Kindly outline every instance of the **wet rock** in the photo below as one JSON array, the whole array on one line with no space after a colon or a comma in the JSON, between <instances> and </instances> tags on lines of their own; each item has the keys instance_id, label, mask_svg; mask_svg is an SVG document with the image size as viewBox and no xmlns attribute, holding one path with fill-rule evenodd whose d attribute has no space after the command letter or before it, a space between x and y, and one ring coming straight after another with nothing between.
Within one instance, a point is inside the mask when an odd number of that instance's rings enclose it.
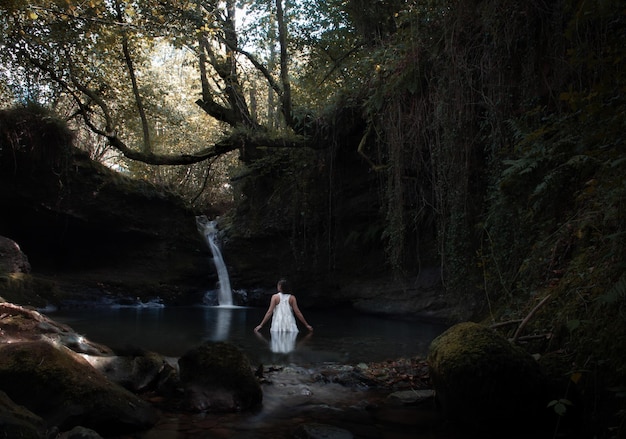
<instances>
[{"instance_id":1,"label":"wet rock","mask_svg":"<svg viewBox=\"0 0 626 439\"><path fill-rule=\"evenodd\" d=\"M42 419L24 407L13 402L5 392L0 391L0 436L8 438L39 439L44 437L45 427Z\"/></svg>"},{"instance_id":2,"label":"wet rock","mask_svg":"<svg viewBox=\"0 0 626 439\"><path fill-rule=\"evenodd\" d=\"M103 435L119 435L146 429L155 424L158 418L155 410L147 403L125 389L109 381L98 371L63 346L56 346L44 341L32 341L0 345L0 386L14 402L23 406L42 418L48 426L57 426L62 431L80 425L94 430Z\"/></svg>"},{"instance_id":3,"label":"wet rock","mask_svg":"<svg viewBox=\"0 0 626 439\"><path fill-rule=\"evenodd\" d=\"M546 377L538 363L527 353L486 327L470 322L465 322L454 326L439 336L432 342L427 360L430 365L431 379L436 392L436 397L442 408L445 416L450 419L477 430L488 429L492 432L502 428L509 430L525 427L546 415L546 403L551 400Z\"/></svg>"},{"instance_id":4,"label":"wet rock","mask_svg":"<svg viewBox=\"0 0 626 439\"><path fill-rule=\"evenodd\" d=\"M342 299L351 303L354 308L364 312L375 314L404 315L414 318L441 320L449 319L453 312L453 307L447 303L442 292L442 286L440 269L436 267L426 267L421 270L417 278L411 277L403 279L391 276L387 278L381 276L377 279L366 279L356 278L342 287L338 294Z\"/></svg>"},{"instance_id":5,"label":"wet rock","mask_svg":"<svg viewBox=\"0 0 626 439\"><path fill-rule=\"evenodd\" d=\"M0 235L0 273L30 273L31 267L27 257L21 250L18 244L15 241Z\"/></svg>"},{"instance_id":6,"label":"wet rock","mask_svg":"<svg viewBox=\"0 0 626 439\"><path fill-rule=\"evenodd\" d=\"M330 425L315 423L300 425L294 433L294 439L353 439L353 434L347 430Z\"/></svg>"},{"instance_id":7,"label":"wet rock","mask_svg":"<svg viewBox=\"0 0 626 439\"><path fill-rule=\"evenodd\" d=\"M72 430L63 433L58 436L57 439L102 439L102 436L95 431L81 426L76 426Z\"/></svg>"},{"instance_id":8,"label":"wet rock","mask_svg":"<svg viewBox=\"0 0 626 439\"><path fill-rule=\"evenodd\" d=\"M112 356L106 356L108 357L84 355L83 356L90 364L105 375L110 380L134 392L142 391L157 383L166 365L165 359L160 354L149 352L141 352L136 355Z\"/></svg>"},{"instance_id":9,"label":"wet rock","mask_svg":"<svg viewBox=\"0 0 626 439\"><path fill-rule=\"evenodd\" d=\"M415 405L430 399L434 397L435 393L434 390L427 389L425 390L411 390L397 391L390 394L387 398L387 403L394 405Z\"/></svg>"},{"instance_id":10,"label":"wet rock","mask_svg":"<svg viewBox=\"0 0 626 439\"><path fill-rule=\"evenodd\" d=\"M178 361L181 381L185 390L185 407L191 411L232 412L248 410L260 406L263 397L261 388L253 373L249 360L237 347L229 343L221 342L207 342L183 355Z\"/></svg>"},{"instance_id":11,"label":"wet rock","mask_svg":"<svg viewBox=\"0 0 626 439\"><path fill-rule=\"evenodd\" d=\"M10 303L0 303L0 343L42 340L52 344L65 346L78 353L88 353L92 355L112 355L111 349L105 346L90 341L73 331L69 326L56 322L35 310Z\"/></svg>"}]
</instances>

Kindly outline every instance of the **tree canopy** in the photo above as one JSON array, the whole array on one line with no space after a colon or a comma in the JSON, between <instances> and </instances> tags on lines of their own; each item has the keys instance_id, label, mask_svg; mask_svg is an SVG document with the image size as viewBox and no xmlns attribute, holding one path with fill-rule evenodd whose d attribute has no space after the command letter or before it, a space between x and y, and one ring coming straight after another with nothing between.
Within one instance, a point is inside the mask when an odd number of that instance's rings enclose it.
<instances>
[{"instance_id":1,"label":"tree canopy","mask_svg":"<svg viewBox=\"0 0 626 439\"><path fill-rule=\"evenodd\" d=\"M298 79L312 73L308 63L324 61L323 77L316 85L345 80L344 61L359 45L347 15L339 7L339 2L287 2L173 0L159 1L90 0L86 1L61 0L53 1L42 0L25 3L17 1L3 2L0 25L3 31L1 64L4 82L18 100L52 101L65 107L69 117L80 118L82 123L130 159L157 165L193 164L237 149L244 160L254 157L257 147L317 147L306 131L306 119L311 117L318 90ZM182 101L207 115L214 128L201 141L182 151L167 149L167 137L160 134L177 130L193 114L190 109L177 111ZM173 89L172 79L158 73L162 55L168 51L182 53L179 68L186 71L186 89Z\"/></svg>"}]
</instances>

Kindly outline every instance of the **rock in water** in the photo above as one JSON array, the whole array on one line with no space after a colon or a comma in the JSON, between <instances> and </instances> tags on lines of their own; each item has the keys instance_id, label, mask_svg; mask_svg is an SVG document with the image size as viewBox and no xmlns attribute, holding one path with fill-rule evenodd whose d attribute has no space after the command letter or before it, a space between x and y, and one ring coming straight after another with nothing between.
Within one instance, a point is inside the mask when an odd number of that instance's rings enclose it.
<instances>
[{"instance_id":1,"label":"rock in water","mask_svg":"<svg viewBox=\"0 0 626 439\"><path fill-rule=\"evenodd\" d=\"M352 433L346 430L330 425L314 423L300 425L294 433L294 439L353 439Z\"/></svg>"},{"instance_id":2,"label":"rock in water","mask_svg":"<svg viewBox=\"0 0 626 439\"><path fill-rule=\"evenodd\" d=\"M435 339L431 344L427 360L430 366L431 379L435 389L437 400L440 404L447 418L479 431L493 431L502 427L512 431L534 424L549 414L546 407L551 398L547 378L540 366L532 356L486 327L475 323L467 322L455 325Z\"/></svg>"},{"instance_id":3,"label":"rock in water","mask_svg":"<svg viewBox=\"0 0 626 439\"><path fill-rule=\"evenodd\" d=\"M99 372L84 361L80 361L63 346L56 346L44 341L31 341L0 345L0 386L14 402L25 407L43 419L48 427L58 426L60 430L70 429L79 425L92 429L103 435L117 436L146 429L154 425L158 419L157 413L149 404L120 386L109 381Z\"/></svg>"},{"instance_id":4,"label":"rock in water","mask_svg":"<svg viewBox=\"0 0 626 439\"><path fill-rule=\"evenodd\" d=\"M179 359L180 378L185 390L185 405L190 411L231 412L243 411L257 407L262 403L262 390L254 375L248 358L234 345L224 342L207 342L188 352Z\"/></svg>"}]
</instances>

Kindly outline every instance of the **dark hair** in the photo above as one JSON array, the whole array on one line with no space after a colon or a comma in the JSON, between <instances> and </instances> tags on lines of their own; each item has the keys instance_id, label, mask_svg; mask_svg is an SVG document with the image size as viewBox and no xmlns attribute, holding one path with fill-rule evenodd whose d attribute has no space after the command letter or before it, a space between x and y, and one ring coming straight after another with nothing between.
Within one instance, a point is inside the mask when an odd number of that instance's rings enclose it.
<instances>
[{"instance_id":1,"label":"dark hair","mask_svg":"<svg viewBox=\"0 0 626 439\"><path fill-rule=\"evenodd\" d=\"M289 283L286 279L280 279L278 282L278 284L283 292L287 293L291 292L291 287Z\"/></svg>"}]
</instances>

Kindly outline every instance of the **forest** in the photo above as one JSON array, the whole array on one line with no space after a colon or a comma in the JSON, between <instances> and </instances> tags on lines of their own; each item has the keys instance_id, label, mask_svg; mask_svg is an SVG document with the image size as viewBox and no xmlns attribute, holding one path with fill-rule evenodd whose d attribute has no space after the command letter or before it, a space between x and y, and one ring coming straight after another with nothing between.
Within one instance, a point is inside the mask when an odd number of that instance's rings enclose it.
<instances>
[{"instance_id":1,"label":"forest","mask_svg":"<svg viewBox=\"0 0 626 439\"><path fill-rule=\"evenodd\" d=\"M311 0L135 0L3 0L0 6L0 95L3 109L33 106L44 108L71 128L76 142L91 158L124 175L150 182L175 193L197 212L217 212L231 236L282 237L275 259L287 259L304 283L319 279L333 285L355 277L410 279L433 267L440 273L443 297L457 309L456 318L494 324L522 319L534 311L525 331L537 336L531 349L552 354L586 399L581 414L596 428L595 437L621 437L626 415L626 143L626 8L620 0L527 0Z\"/></svg>"}]
</instances>

